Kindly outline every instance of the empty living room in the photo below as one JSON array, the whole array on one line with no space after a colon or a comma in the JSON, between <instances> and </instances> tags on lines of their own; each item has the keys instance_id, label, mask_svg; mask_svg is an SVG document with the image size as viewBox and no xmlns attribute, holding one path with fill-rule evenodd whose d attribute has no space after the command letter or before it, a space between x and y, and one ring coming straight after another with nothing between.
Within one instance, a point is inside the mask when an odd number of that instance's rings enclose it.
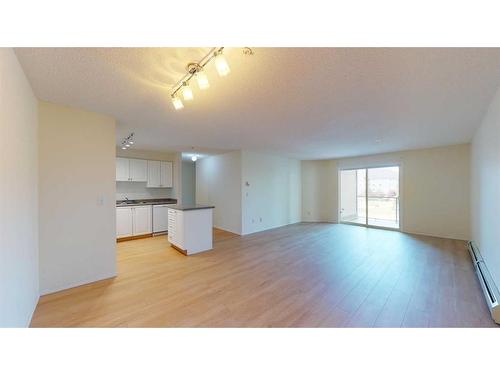
<instances>
[{"instance_id":1,"label":"empty living room","mask_svg":"<svg viewBox=\"0 0 500 375\"><path fill-rule=\"evenodd\" d=\"M399 373L411 360L415 372L426 371L431 361L436 371L449 371L451 367L489 372L488 361L477 360L495 355L500 323L500 32L493 38L494 6L460 8L459 15L469 22L477 10L475 33L456 18L442 34L437 15L419 8L397 20L368 4L366 10L381 16L380 23L365 17L367 24L349 34L346 20L321 14L307 6L293 6L289 17L276 5L265 4L282 16L261 15L256 9L242 15L229 3L209 9L206 3L172 6L160 32L161 8L147 1L138 8L124 5L123 20L110 4L98 8L80 6L65 18L35 3L32 14L45 15L23 30L16 26L23 7L13 4L12 18L0 27L4 36L0 54L1 193L0 198L0 346L6 373L31 373L38 370L66 373L79 362L76 373L90 373L99 364L107 371L160 373L167 368L184 373L284 372L331 372L334 352L339 371ZM308 36L293 19L305 16L310 22ZM418 24L419 15L426 15L429 27ZM397 24L397 33L389 32L389 24Z\"/></svg>"}]
</instances>

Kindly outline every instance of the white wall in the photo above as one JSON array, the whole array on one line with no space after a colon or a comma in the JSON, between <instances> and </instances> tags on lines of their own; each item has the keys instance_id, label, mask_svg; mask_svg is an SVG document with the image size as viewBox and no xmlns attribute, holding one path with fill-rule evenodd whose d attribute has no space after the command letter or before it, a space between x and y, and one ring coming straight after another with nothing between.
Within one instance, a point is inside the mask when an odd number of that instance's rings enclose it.
<instances>
[{"instance_id":1,"label":"white wall","mask_svg":"<svg viewBox=\"0 0 500 375\"><path fill-rule=\"evenodd\" d=\"M471 215L472 239L477 245L497 286L500 286L500 157L500 89L490 104L491 105L473 139L471 150Z\"/></svg>"},{"instance_id":2,"label":"white wall","mask_svg":"<svg viewBox=\"0 0 500 375\"><path fill-rule=\"evenodd\" d=\"M191 161L183 160L181 165L182 193L181 191L182 200L181 198L183 204L195 204L196 200L195 198L196 192L196 167L195 163Z\"/></svg>"},{"instance_id":3,"label":"white wall","mask_svg":"<svg viewBox=\"0 0 500 375\"><path fill-rule=\"evenodd\" d=\"M0 48L0 174L1 178L0 189L0 327L28 327L39 296L38 253L38 164L37 159L38 143L37 134L38 130L37 101L12 49Z\"/></svg>"},{"instance_id":4,"label":"white wall","mask_svg":"<svg viewBox=\"0 0 500 375\"><path fill-rule=\"evenodd\" d=\"M44 102L39 102L39 203L40 289L43 294L115 276L116 272L115 209L115 123L112 117Z\"/></svg>"},{"instance_id":5,"label":"white wall","mask_svg":"<svg viewBox=\"0 0 500 375\"><path fill-rule=\"evenodd\" d=\"M301 220L301 174L300 161L284 157L269 154L246 151L242 151L242 234L247 234L298 222Z\"/></svg>"},{"instance_id":6,"label":"white wall","mask_svg":"<svg viewBox=\"0 0 500 375\"><path fill-rule=\"evenodd\" d=\"M214 226L221 229L235 233L241 234L242 230L241 173L241 151L235 151L228 153L199 159L196 163L196 203L214 205Z\"/></svg>"},{"instance_id":7,"label":"white wall","mask_svg":"<svg viewBox=\"0 0 500 375\"><path fill-rule=\"evenodd\" d=\"M180 187L179 169L177 164L176 153L142 150L138 150L133 148L126 150L122 150L119 146L116 150L117 157L133 158L149 160L157 160L173 162L173 188L148 188L146 182L129 182L125 181L121 182L116 182L116 200L122 200L126 198L131 199L177 198Z\"/></svg>"},{"instance_id":8,"label":"white wall","mask_svg":"<svg viewBox=\"0 0 500 375\"><path fill-rule=\"evenodd\" d=\"M306 222L337 222L337 196L338 192L337 179L337 162L334 160L321 160L317 161L301 161L302 171L302 220Z\"/></svg>"},{"instance_id":9,"label":"white wall","mask_svg":"<svg viewBox=\"0 0 500 375\"><path fill-rule=\"evenodd\" d=\"M326 161L313 161L303 162L303 221L313 220L337 221L338 201L337 187L333 189L332 184L338 185L337 168L352 168L393 164L401 164L401 219L402 231L458 239L470 239L469 211L470 144L399 152L353 158L339 159L331 165Z\"/></svg>"}]
</instances>

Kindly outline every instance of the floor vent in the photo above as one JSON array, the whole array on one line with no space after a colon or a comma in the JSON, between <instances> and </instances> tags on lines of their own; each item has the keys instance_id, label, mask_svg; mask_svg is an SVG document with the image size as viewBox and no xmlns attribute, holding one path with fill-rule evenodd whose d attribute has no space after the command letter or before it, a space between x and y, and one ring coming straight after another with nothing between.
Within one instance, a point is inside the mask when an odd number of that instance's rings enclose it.
<instances>
[{"instance_id":1,"label":"floor vent","mask_svg":"<svg viewBox=\"0 0 500 375\"><path fill-rule=\"evenodd\" d=\"M478 278L493 319L496 323L500 324L500 309L499 300L500 294L491 276L477 247L472 243L472 242L468 242L468 249L472 259L475 269Z\"/></svg>"}]
</instances>

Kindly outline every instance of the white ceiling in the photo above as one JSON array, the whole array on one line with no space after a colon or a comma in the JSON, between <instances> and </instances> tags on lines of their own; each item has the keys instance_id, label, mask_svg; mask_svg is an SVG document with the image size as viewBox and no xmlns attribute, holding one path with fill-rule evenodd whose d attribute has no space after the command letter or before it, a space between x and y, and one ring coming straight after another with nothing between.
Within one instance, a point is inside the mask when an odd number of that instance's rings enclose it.
<instances>
[{"instance_id":1,"label":"white ceiling","mask_svg":"<svg viewBox=\"0 0 500 375\"><path fill-rule=\"evenodd\" d=\"M418 49L358 48L254 48L254 56L243 55L240 48L226 48L226 54L232 73L225 78L218 77L212 63L207 72L211 87L205 92L194 88L195 100L180 111L174 111L169 98L170 87L184 74L184 67L188 62L201 58L210 48L18 48L16 53L39 99L112 115L117 121L117 143L130 132L135 131L136 149L191 151L193 146L200 153L219 152L223 150L248 149L279 153L303 159L332 158L462 143L470 140L500 82L500 49L453 48Z\"/></svg>"}]
</instances>

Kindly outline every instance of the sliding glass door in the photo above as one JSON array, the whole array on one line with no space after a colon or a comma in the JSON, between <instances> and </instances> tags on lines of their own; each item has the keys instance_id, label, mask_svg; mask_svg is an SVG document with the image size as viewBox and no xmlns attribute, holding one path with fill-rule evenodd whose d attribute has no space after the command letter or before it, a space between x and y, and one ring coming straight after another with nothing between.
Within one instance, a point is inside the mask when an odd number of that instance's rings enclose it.
<instances>
[{"instance_id":1,"label":"sliding glass door","mask_svg":"<svg viewBox=\"0 0 500 375\"><path fill-rule=\"evenodd\" d=\"M400 229L399 216L399 166L391 166L389 167L382 167L341 170L339 174L340 180L340 221L344 223L348 223L396 229Z\"/></svg>"}]
</instances>

